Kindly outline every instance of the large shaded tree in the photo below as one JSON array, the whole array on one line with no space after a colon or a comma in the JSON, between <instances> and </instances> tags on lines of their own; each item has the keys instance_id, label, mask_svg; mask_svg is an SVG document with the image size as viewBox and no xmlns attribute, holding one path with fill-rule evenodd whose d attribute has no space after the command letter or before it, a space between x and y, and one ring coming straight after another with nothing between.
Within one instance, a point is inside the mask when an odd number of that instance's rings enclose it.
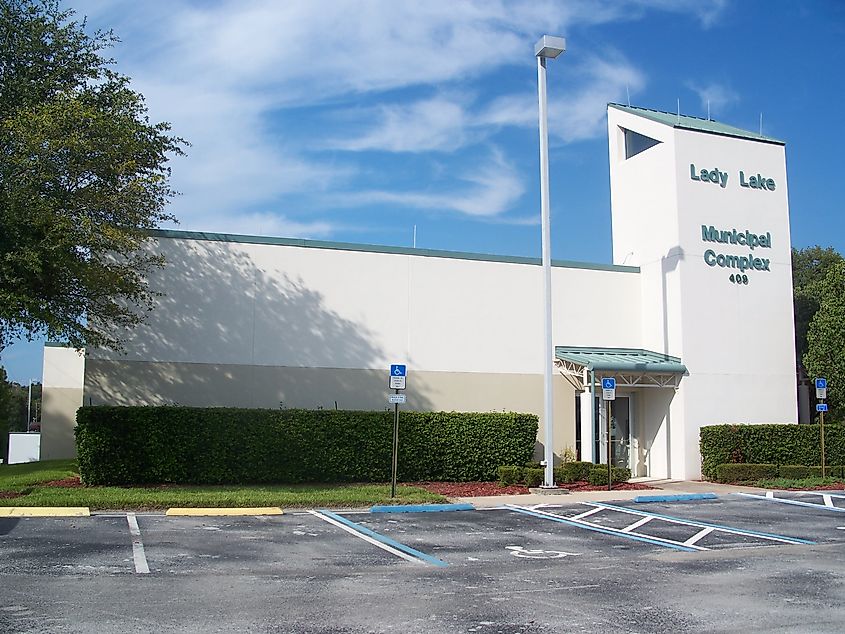
<instances>
[{"instance_id":1,"label":"large shaded tree","mask_svg":"<svg viewBox=\"0 0 845 634\"><path fill-rule=\"evenodd\" d=\"M138 323L154 299L144 279L150 268L163 265L161 258L140 249L147 231L172 218L165 206L175 194L170 185L169 158L182 152L184 141L171 135L168 123L150 123L142 94L131 89L129 78L113 70L114 61L103 54L117 40L111 32L86 33L86 23L74 20L74 13L49 0L0 0L0 350L15 338L42 335L67 341L75 347L90 346L121 347L119 332Z\"/></svg>"},{"instance_id":2,"label":"large shaded tree","mask_svg":"<svg viewBox=\"0 0 845 634\"><path fill-rule=\"evenodd\" d=\"M841 421L845 416L845 261L840 261L831 266L818 286L818 298L819 306L808 328L807 341L807 351L804 357L804 363L810 375L828 378L828 402L833 419Z\"/></svg>"},{"instance_id":3,"label":"large shaded tree","mask_svg":"<svg viewBox=\"0 0 845 634\"><path fill-rule=\"evenodd\" d=\"M825 248L814 246L801 249L792 248L792 264L796 354L797 363L802 366L804 356L807 352L807 338L809 326L819 307L819 300L823 293L822 286L827 274L835 264L843 261L842 256L831 247Z\"/></svg>"}]
</instances>

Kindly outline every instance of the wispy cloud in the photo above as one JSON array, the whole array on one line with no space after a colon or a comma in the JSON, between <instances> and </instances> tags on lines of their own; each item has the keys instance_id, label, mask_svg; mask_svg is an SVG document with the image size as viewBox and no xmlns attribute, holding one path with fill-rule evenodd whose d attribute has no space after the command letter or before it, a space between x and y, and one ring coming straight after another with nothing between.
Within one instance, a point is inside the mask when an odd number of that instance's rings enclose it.
<instances>
[{"instance_id":1,"label":"wispy cloud","mask_svg":"<svg viewBox=\"0 0 845 634\"><path fill-rule=\"evenodd\" d=\"M700 100L702 109L709 111L713 114L717 111L722 111L740 100L739 94L727 85L714 82L702 85L696 82L687 82L687 86L697 94Z\"/></svg>"},{"instance_id":2,"label":"wispy cloud","mask_svg":"<svg viewBox=\"0 0 845 634\"><path fill-rule=\"evenodd\" d=\"M328 146L343 150L359 151L364 150L380 150L395 152L451 151L466 144L470 139L469 128L471 124L466 107L465 100L438 97L406 104L395 104L382 106L376 109L377 123L362 135L354 138L327 142Z\"/></svg>"},{"instance_id":3,"label":"wispy cloud","mask_svg":"<svg viewBox=\"0 0 845 634\"><path fill-rule=\"evenodd\" d=\"M397 2L390 0L333 0L329 5L308 0L223 0L209 4L186 0L113 1L79 0L74 5L97 26L113 27L125 42L114 51L122 68L146 96L153 119L172 121L174 131L192 142L188 158L175 161L173 183L184 195L173 205L184 226L198 227L234 215L242 228L268 212L284 219L278 230L329 233L336 224L304 215L329 213L317 201L337 192L348 192L354 179L367 191L365 151L448 154L491 141L499 128L536 126L536 98L530 90L490 100L495 79L517 65L531 74L533 42L540 33L566 33L577 26L634 20L653 10L688 14L708 27L725 8L721 0L708 3L706 10L692 0L428 0L424 2ZM563 96L550 92L550 130L560 142L576 141L603 135L604 104L643 87L645 76L622 56L602 54L565 71L572 80ZM383 200L416 208L447 209L478 217L499 217L523 192L517 174L495 159L484 171L452 178L450 198L440 194L380 192ZM320 110L322 127L300 131L300 114ZM307 212L289 208L293 196L306 203ZM448 174L463 173L451 165ZM347 127L353 111L358 118Z\"/></svg>"},{"instance_id":4,"label":"wispy cloud","mask_svg":"<svg viewBox=\"0 0 845 634\"><path fill-rule=\"evenodd\" d=\"M486 219L496 217L508 211L524 192L524 186L515 167L506 161L502 152L494 148L487 162L479 165L459 176L459 186L452 188L445 188L435 193L423 190L403 191L370 190L348 193L338 198L337 203L352 206L371 204L386 204L423 209L435 212L459 212L473 217Z\"/></svg>"},{"instance_id":5,"label":"wispy cloud","mask_svg":"<svg viewBox=\"0 0 845 634\"><path fill-rule=\"evenodd\" d=\"M640 91L645 85L645 76L619 55L606 59L591 57L575 71L576 84L561 96L553 94L549 96L549 121L550 133L566 143L602 136L605 132L605 107L608 102L621 100L627 90L633 93ZM480 121L493 125L508 125L530 127L537 125L537 98L535 94L526 93L519 95L506 95L495 100L480 116Z\"/></svg>"}]
</instances>

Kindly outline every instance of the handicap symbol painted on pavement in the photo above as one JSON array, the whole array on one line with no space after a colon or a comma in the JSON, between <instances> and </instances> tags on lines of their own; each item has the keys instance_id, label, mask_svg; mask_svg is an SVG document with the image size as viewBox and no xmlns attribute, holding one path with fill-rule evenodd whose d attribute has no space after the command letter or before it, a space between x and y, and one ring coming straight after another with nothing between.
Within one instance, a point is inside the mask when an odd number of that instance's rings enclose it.
<instances>
[{"instance_id":1,"label":"handicap symbol painted on pavement","mask_svg":"<svg viewBox=\"0 0 845 634\"><path fill-rule=\"evenodd\" d=\"M507 546L506 549L510 550L512 555L523 558L542 559L550 559L563 558L567 556L576 556L579 554L561 551L554 551L527 549L521 546Z\"/></svg>"}]
</instances>

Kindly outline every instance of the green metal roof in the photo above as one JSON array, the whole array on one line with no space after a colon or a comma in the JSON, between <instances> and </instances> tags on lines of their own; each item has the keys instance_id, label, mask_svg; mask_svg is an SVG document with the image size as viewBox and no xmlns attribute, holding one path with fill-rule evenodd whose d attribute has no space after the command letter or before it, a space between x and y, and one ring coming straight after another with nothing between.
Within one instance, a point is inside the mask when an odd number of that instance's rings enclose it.
<instances>
[{"instance_id":1,"label":"green metal roof","mask_svg":"<svg viewBox=\"0 0 845 634\"><path fill-rule=\"evenodd\" d=\"M635 348L612 348L556 346L555 351L556 358L578 364L590 370L601 371L668 373L675 373L684 374L688 371L679 358L656 352Z\"/></svg>"},{"instance_id":2,"label":"green metal roof","mask_svg":"<svg viewBox=\"0 0 845 634\"><path fill-rule=\"evenodd\" d=\"M290 238L228 234L162 229L148 230L149 235L153 237L255 244L278 245L322 249L431 257L535 265L541 265L541 258L497 255L416 248L350 243ZM563 260L552 260L551 265L555 267L630 273L640 273L640 267L632 266L582 262Z\"/></svg>"},{"instance_id":3,"label":"green metal roof","mask_svg":"<svg viewBox=\"0 0 845 634\"><path fill-rule=\"evenodd\" d=\"M781 145L785 145L784 141L725 124L717 121L695 117L637 107L626 106L609 102L608 107L632 114L676 128L751 140Z\"/></svg>"}]
</instances>

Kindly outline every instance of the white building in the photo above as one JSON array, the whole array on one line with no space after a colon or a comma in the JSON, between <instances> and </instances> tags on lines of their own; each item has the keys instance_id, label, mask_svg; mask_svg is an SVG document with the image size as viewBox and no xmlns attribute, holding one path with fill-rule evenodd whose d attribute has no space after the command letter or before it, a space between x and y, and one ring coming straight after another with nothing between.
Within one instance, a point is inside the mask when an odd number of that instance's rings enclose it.
<instances>
[{"instance_id":1,"label":"white building","mask_svg":"<svg viewBox=\"0 0 845 634\"><path fill-rule=\"evenodd\" d=\"M128 333L126 355L91 349L84 358L65 348L45 346L42 450L44 459L73 455L73 413L79 404L172 404L210 406L376 409L386 408L386 369L391 362L408 364L408 408L467 411L508 410L542 412L542 282L540 260L427 250L158 230L148 247L165 255L168 265L150 279L152 287L165 293L145 324ZM736 422L783 423L797 420L790 242L784 143L712 121L611 104L608 113L614 266L555 261L553 269L553 333L556 349L554 433L556 455L571 446L586 460L605 461L606 449L599 379L615 376L618 388L612 407L611 460L641 476L684 478L699 477L698 431L702 425Z\"/></svg>"}]
</instances>

